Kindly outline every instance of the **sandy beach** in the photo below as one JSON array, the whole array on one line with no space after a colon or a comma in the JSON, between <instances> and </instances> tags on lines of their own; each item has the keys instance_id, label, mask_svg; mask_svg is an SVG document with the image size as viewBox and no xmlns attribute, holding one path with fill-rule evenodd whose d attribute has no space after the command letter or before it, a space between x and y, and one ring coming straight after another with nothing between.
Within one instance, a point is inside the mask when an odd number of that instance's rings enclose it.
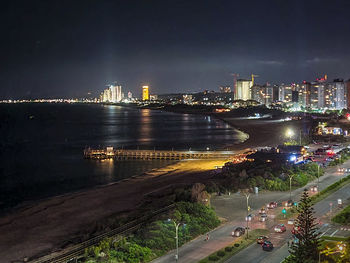
<instances>
[{"instance_id":1,"label":"sandy beach","mask_svg":"<svg viewBox=\"0 0 350 263\"><path fill-rule=\"evenodd\" d=\"M0 254L1 262L9 262L50 252L58 248L62 243L78 233L92 226L97 222L113 215L124 215L138 208L147 195L171 186L190 184L209 180L215 167L223 165L226 160L187 160L169 166L149 172L143 175L139 176L110 185L48 199L22 208L0 219L0 241L1 247ZM240 130L249 134L249 139L241 144L231 147L237 151L252 147L278 144L282 138L280 134L289 126L301 127L302 122L272 122L266 125L266 121L245 121L234 119L224 119Z\"/></svg>"}]
</instances>

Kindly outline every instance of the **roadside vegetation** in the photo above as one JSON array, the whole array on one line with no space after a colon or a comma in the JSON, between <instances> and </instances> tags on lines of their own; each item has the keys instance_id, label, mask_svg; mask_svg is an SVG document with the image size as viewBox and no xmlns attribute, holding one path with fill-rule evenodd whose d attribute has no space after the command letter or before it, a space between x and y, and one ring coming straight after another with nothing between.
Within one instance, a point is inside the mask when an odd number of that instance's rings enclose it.
<instances>
[{"instance_id":1,"label":"roadside vegetation","mask_svg":"<svg viewBox=\"0 0 350 263\"><path fill-rule=\"evenodd\" d=\"M343 225L348 224L350 224L350 205L349 205L346 207L335 216L332 219L333 222L338 223Z\"/></svg>"},{"instance_id":2,"label":"roadside vegetation","mask_svg":"<svg viewBox=\"0 0 350 263\"><path fill-rule=\"evenodd\" d=\"M181 223L178 230L179 240L179 246L180 246L200 235L206 233L210 230L218 226L220 222L214 211L204 204L193 202L178 202L175 209L169 214L158 220L145 225L141 227L134 233L126 237L108 238L100 242L99 245L91 247L85 251L85 258L83 262L95 263L96 262L122 262L129 263L148 262L162 255L175 248L175 227L173 222Z\"/></svg>"},{"instance_id":3,"label":"roadside vegetation","mask_svg":"<svg viewBox=\"0 0 350 263\"><path fill-rule=\"evenodd\" d=\"M216 175L212 182L207 183L207 190L210 192L235 192L242 189L257 187L260 189L274 191L285 191L289 190L289 177L292 177L292 187L295 188L301 187L305 185L309 182L317 178L318 174L318 165L312 163L300 165L284 165L280 163L274 163L258 162L245 162L238 164L230 165L226 165L221 173ZM323 176L324 171L321 167L318 175Z\"/></svg>"}]
</instances>

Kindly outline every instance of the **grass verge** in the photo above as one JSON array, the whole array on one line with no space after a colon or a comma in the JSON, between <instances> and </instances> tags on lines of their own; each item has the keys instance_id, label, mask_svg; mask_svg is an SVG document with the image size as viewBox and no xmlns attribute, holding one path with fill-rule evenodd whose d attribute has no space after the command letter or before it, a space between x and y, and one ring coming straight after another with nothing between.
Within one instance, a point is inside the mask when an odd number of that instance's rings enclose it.
<instances>
[{"instance_id":1,"label":"grass verge","mask_svg":"<svg viewBox=\"0 0 350 263\"><path fill-rule=\"evenodd\" d=\"M322 240L337 241L346 241L347 239L346 237L342 237L328 236L323 236L319 238Z\"/></svg>"},{"instance_id":2,"label":"grass verge","mask_svg":"<svg viewBox=\"0 0 350 263\"><path fill-rule=\"evenodd\" d=\"M259 235L266 235L269 231L265 229L256 229L249 232L249 237L250 238L246 239L245 235L238 238L228 246L213 253L207 257L199 261L198 263L211 263L213 262L218 263L222 263L240 251L254 243Z\"/></svg>"},{"instance_id":3,"label":"grass verge","mask_svg":"<svg viewBox=\"0 0 350 263\"><path fill-rule=\"evenodd\" d=\"M350 205L348 205L338 213L331 219L332 221L333 222L344 225L350 223Z\"/></svg>"}]
</instances>

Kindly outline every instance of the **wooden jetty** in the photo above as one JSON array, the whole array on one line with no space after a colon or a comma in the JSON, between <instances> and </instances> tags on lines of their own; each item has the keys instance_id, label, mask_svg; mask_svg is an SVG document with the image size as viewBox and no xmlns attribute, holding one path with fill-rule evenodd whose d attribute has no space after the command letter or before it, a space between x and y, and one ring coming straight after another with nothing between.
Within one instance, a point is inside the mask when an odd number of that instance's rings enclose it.
<instances>
[{"instance_id":1,"label":"wooden jetty","mask_svg":"<svg viewBox=\"0 0 350 263\"><path fill-rule=\"evenodd\" d=\"M191 159L228 159L233 157L236 153L232 151L175 151L153 150L145 150L115 149L112 147L107 147L103 149L96 149L88 148L84 150L84 157L88 159L141 159L145 160L156 159L178 160Z\"/></svg>"}]
</instances>

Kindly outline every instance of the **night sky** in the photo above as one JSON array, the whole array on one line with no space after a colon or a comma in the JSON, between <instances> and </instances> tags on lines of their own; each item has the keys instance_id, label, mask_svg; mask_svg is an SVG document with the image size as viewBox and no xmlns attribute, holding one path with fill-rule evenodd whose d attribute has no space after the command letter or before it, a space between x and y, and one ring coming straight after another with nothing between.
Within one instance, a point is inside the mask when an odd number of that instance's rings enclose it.
<instances>
[{"instance_id":1,"label":"night sky","mask_svg":"<svg viewBox=\"0 0 350 263\"><path fill-rule=\"evenodd\" d=\"M132 91L135 96L140 96L140 84L149 84L153 93L195 92L206 89L217 90L220 85L232 85L232 73L239 73L241 77L246 78L252 73L259 75L257 83L288 83L314 79L327 73L330 78L350 78L350 1L296 1L290 0L262 1L225 1L221 0L203 1L180 0L176 1L134 1L130 0L118 1L10 1L6 4L2 4L0 19L1 23L0 98L73 97L85 97L89 91L96 96L104 89L106 84L117 80L123 87L123 91Z\"/></svg>"}]
</instances>

